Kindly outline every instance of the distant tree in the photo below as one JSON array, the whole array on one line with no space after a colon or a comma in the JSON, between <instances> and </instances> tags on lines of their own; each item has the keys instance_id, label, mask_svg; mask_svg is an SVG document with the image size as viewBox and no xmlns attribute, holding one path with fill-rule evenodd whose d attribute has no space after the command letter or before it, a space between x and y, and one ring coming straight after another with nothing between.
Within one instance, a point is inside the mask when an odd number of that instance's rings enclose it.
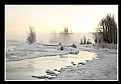
<instances>
[{"instance_id":1,"label":"distant tree","mask_svg":"<svg viewBox=\"0 0 121 84\"><path fill-rule=\"evenodd\" d=\"M65 26L64 27L63 29L60 33L60 37L62 37L62 38L65 43L69 41L70 37L70 34L72 34L72 30L69 30L69 28Z\"/></svg>"},{"instance_id":2,"label":"distant tree","mask_svg":"<svg viewBox=\"0 0 121 84\"><path fill-rule=\"evenodd\" d=\"M68 34L69 32L68 27L64 28L64 34Z\"/></svg>"},{"instance_id":3,"label":"distant tree","mask_svg":"<svg viewBox=\"0 0 121 84\"><path fill-rule=\"evenodd\" d=\"M69 35L68 36L69 32L68 27L65 27L63 31L64 33L65 42L67 42Z\"/></svg>"},{"instance_id":4,"label":"distant tree","mask_svg":"<svg viewBox=\"0 0 121 84\"><path fill-rule=\"evenodd\" d=\"M59 33L63 34L67 34L72 33L72 32L71 28L69 31L69 28L65 26L64 26L63 30Z\"/></svg>"},{"instance_id":5,"label":"distant tree","mask_svg":"<svg viewBox=\"0 0 121 84\"><path fill-rule=\"evenodd\" d=\"M36 43L36 35L32 26L29 26L29 30L30 29L29 33L27 33L28 37L27 35L27 42L30 44L34 43L35 41Z\"/></svg>"},{"instance_id":6,"label":"distant tree","mask_svg":"<svg viewBox=\"0 0 121 84\"><path fill-rule=\"evenodd\" d=\"M97 42L97 38L96 37L94 41L95 41L96 44Z\"/></svg>"},{"instance_id":7,"label":"distant tree","mask_svg":"<svg viewBox=\"0 0 121 84\"><path fill-rule=\"evenodd\" d=\"M50 40L51 43L56 42L57 42L57 34L55 33L57 33L55 29L52 31L52 32Z\"/></svg>"},{"instance_id":8,"label":"distant tree","mask_svg":"<svg viewBox=\"0 0 121 84\"><path fill-rule=\"evenodd\" d=\"M86 38L87 37L83 36L84 44L86 44Z\"/></svg>"},{"instance_id":9,"label":"distant tree","mask_svg":"<svg viewBox=\"0 0 121 84\"><path fill-rule=\"evenodd\" d=\"M90 39L88 39L87 42L87 44L92 44L90 41Z\"/></svg>"},{"instance_id":10,"label":"distant tree","mask_svg":"<svg viewBox=\"0 0 121 84\"><path fill-rule=\"evenodd\" d=\"M97 32L95 33L96 39L95 38L96 43L99 43L103 42L103 37L102 33L103 35L102 28L98 27L100 28L97 28Z\"/></svg>"},{"instance_id":11,"label":"distant tree","mask_svg":"<svg viewBox=\"0 0 121 84\"><path fill-rule=\"evenodd\" d=\"M87 44L86 37L84 35L83 38L80 39L80 44ZM88 40L89 42L89 39Z\"/></svg>"},{"instance_id":12,"label":"distant tree","mask_svg":"<svg viewBox=\"0 0 121 84\"><path fill-rule=\"evenodd\" d=\"M80 44L83 44L83 39L81 37L80 41Z\"/></svg>"},{"instance_id":13,"label":"distant tree","mask_svg":"<svg viewBox=\"0 0 121 84\"><path fill-rule=\"evenodd\" d=\"M70 47L76 48L78 47L74 44L70 45Z\"/></svg>"}]
</instances>

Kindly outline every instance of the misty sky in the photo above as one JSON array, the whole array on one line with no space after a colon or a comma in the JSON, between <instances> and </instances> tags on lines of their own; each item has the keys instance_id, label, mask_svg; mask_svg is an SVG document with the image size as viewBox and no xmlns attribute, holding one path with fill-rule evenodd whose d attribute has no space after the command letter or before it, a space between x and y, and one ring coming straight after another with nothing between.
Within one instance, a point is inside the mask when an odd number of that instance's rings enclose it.
<instances>
[{"instance_id":1,"label":"misty sky","mask_svg":"<svg viewBox=\"0 0 121 84\"><path fill-rule=\"evenodd\" d=\"M97 26L100 20L104 17L109 13L114 14L117 23L118 21L118 5L5 5L5 20L6 34L9 35L11 34L16 35L25 35L29 28L28 26L32 26L34 27L37 34L46 33L50 33L54 31L54 29L57 33L64 29L62 28L65 26L66 26L70 29L71 29L73 33L91 32L93 32Z\"/></svg>"}]
</instances>

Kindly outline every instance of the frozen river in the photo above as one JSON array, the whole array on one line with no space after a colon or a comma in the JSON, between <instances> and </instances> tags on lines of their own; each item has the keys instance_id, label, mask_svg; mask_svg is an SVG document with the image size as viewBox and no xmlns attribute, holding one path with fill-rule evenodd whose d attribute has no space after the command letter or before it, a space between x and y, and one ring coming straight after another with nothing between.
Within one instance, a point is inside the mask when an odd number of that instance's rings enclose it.
<instances>
[{"instance_id":1,"label":"frozen river","mask_svg":"<svg viewBox=\"0 0 121 84\"><path fill-rule=\"evenodd\" d=\"M32 78L32 76L39 76L46 75L45 71L48 69L52 70L56 69L60 70L59 69L63 67L63 68L67 66L72 65L71 62L73 62L77 64L79 62L84 62L86 60L91 60L97 56L96 53L84 51L79 51L81 52L77 55L68 54L70 55L55 56L43 57L42 57L31 59L27 59L19 61L10 61L6 62L6 80L41 80L43 79Z\"/></svg>"}]
</instances>

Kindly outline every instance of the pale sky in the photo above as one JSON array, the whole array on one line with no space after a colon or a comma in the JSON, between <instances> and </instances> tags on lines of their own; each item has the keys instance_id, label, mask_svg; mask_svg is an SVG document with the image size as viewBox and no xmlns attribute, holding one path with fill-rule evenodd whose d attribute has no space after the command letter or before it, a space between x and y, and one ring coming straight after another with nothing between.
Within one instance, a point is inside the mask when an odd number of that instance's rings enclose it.
<instances>
[{"instance_id":1,"label":"pale sky","mask_svg":"<svg viewBox=\"0 0 121 84\"><path fill-rule=\"evenodd\" d=\"M9 34L18 35L26 35L26 31L28 31L29 27L27 27L32 25L34 27L37 34L46 33L50 33L54 30L56 30L57 33L63 30L64 25L71 29L73 33L91 32L93 32L97 26L100 20L104 17L109 13L114 14L117 23L118 25L118 5L5 5L5 20L6 34L11 35Z\"/></svg>"}]
</instances>

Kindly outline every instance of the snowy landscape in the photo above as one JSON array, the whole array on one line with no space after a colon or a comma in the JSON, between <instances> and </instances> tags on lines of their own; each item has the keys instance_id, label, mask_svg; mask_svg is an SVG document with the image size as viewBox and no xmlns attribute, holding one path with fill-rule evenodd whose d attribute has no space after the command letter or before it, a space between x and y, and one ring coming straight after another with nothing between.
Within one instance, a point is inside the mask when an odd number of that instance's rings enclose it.
<instances>
[{"instance_id":1,"label":"snowy landscape","mask_svg":"<svg viewBox=\"0 0 121 84\"><path fill-rule=\"evenodd\" d=\"M34 43L31 45L28 44L28 43L20 43L20 44L17 44L17 46L13 48L7 50L7 52L6 52L6 64L7 67L6 68L7 69L7 73L6 74L8 77L7 77L8 79L7 80L48 80L48 81L51 81L51 80L118 80L117 76L118 77L117 71L118 72L117 66L118 64L118 58L117 57L117 49L107 49L107 48L100 48L98 46L94 46L92 44L89 44L89 45L79 45L79 44L77 44L77 48L70 47L70 44L67 45L67 44L62 44L62 46L64 47L64 50L61 51L60 49L60 45L56 43L48 43L48 44ZM35 61L35 62L38 62L38 63L36 63L36 68L35 65L33 66L31 63L24 62L24 60L27 60L27 59L32 61L31 59L37 60L37 58L39 59L40 58L40 61L42 61L42 62ZM22 74L21 72L23 70L24 71L24 68L28 68L28 69L32 70L30 73L32 73L32 74L28 74L30 72L28 71L28 73L25 73L26 71L22 73L24 73L29 75L25 75L25 76L23 75L23 78L20 78L21 76L19 75L20 72ZM45 69L42 70L43 72L40 71L40 72L37 70L37 68L40 70L42 69L39 69L40 66L47 66ZM59 61L60 58L62 62L62 59L61 58L64 58L65 60L64 61L67 61L61 64L58 64L61 63L61 62L54 61L54 59ZM16 73L16 75L9 74L13 70ZM51 67L48 66L48 65L46 65L46 63L48 64L49 63L51 64ZM21 71L18 72L16 72L17 71L17 68L19 70L19 67ZM46 61L48 59L48 63L47 62L44 62L44 57ZM51 63L51 61L49 62L49 60L52 60L53 59L53 62ZM22 60L25 65L22 65ZM57 64L56 66L55 63L53 63L53 62L56 62ZM57 58L54 58L55 57L57 56ZM34 61L32 62L34 64ZM29 66L32 66L31 68ZM17 76L18 76L18 79L17 79ZM44 65L42 64L45 63ZM68 60L66 60L67 58ZM72 61L71 58L72 58ZM77 59L78 59L78 62ZM40 64L37 64L40 63Z\"/></svg>"},{"instance_id":2,"label":"snowy landscape","mask_svg":"<svg viewBox=\"0 0 121 84\"><path fill-rule=\"evenodd\" d=\"M4 57L5 65L4 77L5 81L119 81L119 59L118 54L119 44L118 39L119 41L118 14L118 5L5 5L5 46L5 53Z\"/></svg>"},{"instance_id":3,"label":"snowy landscape","mask_svg":"<svg viewBox=\"0 0 121 84\"><path fill-rule=\"evenodd\" d=\"M97 56L98 59L90 60L86 60L87 63L83 65L78 65L75 67L71 67L66 69L62 69L61 74L55 78L53 79L66 80L117 80L118 78L117 79L118 74L117 73L118 71L117 66L118 68L117 63L118 63L117 60L118 62L117 55L117 50L113 49L100 49L102 48L98 49L90 48L91 47L87 48L84 47L80 49L84 50L83 49L90 52L94 52L98 54L98 58Z\"/></svg>"}]
</instances>

